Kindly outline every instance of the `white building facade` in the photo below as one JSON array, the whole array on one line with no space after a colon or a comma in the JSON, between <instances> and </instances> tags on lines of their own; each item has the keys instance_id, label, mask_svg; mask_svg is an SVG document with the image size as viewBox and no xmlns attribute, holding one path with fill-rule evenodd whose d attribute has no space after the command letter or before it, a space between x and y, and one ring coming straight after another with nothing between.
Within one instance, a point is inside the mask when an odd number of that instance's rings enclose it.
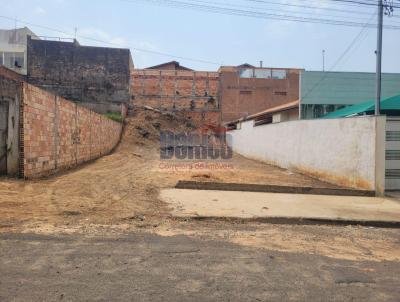
<instances>
[{"instance_id":1,"label":"white building facade","mask_svg":"<svg viewBox=\"0 0 400 302\"><path fill-rule=\"evenodd\" d=\"M27 36L29 35L34 38L38 38L29 28L25 27L24 28L8 29L0 29L0 64L21 74L26 75L27 73Z\"/></svg>"}]
</instances>

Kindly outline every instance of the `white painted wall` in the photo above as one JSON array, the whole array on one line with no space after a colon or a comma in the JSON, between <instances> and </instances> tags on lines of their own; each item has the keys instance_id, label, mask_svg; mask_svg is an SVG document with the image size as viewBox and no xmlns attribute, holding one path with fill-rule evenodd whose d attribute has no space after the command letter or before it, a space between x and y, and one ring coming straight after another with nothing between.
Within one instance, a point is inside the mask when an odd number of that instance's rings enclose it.
<instances>
[{"instance_id":1,"label":"white painted wall","mask_svg":"<svg viewBox=\"0 0 400 302\"><path fill-rule=\"evenodd\" d=\"M350 187L373 190L384 192L384 150L385 146L384 141L386 117L363 116L350 118L333 119L299 120L253 127L253 120L246 121L241 124L240 130L235 130L228 132L231 136L231 142L227 142L232 146L234 151L248 157L274 164L281 167L297 170L330 182Z\"/></svg>"},{"instance_id":2,"label":"white painted wall","mask_svg":"<svg viewBox=\"0 0 400 302\"><path fill-rule=\"evenodd\" d=\"M276 123L289 121L298 120L299 118L299 113L298 108L294 108L294 109L287 110L273 114L272 117L272 123Z\"/></svg>"}]
</instances>

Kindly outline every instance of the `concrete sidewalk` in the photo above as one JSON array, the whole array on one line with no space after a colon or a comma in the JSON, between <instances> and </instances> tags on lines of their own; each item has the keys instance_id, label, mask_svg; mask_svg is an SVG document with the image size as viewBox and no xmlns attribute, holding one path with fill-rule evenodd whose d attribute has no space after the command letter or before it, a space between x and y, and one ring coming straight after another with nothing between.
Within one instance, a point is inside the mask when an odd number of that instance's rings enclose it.
<instances>
[{"instance_id":1,"label":"concrete sidewalk","mask_svg":"<svg viewBox=\"0 0 400 302\"><path fill-rule=\"evenodd\" d=\"M193 217L258 219L273 222L317 222L357 224L376 226L400 227L400 202L389 198L349 196L306 195L302 194L270 193L250 192L174 189L166 189L160 192L161 199L169 204L173 209L173 215L177 217Z\"/></svg>"}]
</instances>

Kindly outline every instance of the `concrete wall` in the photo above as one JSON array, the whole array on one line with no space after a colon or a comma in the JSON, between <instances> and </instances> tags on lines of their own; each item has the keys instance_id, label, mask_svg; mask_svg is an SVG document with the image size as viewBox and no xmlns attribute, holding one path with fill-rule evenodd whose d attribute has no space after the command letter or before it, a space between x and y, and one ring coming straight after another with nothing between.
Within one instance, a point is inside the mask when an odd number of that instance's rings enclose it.
<instances>
[{"instance_id":1,"label":"concrete wall","mask_svg":"<svg viewBox=\"0 0 400 302\"><path fill-rule=\"evenodd\" d=\"M0 66L0 101L8 103L7 132L7 137L6 141L7 145L7 150L6 166L7 164L6 174L10 176L18 176L19 172L19 126L20 122L19 118L20 114L20 104L22 96L22 82L24 78L18 74L10 70Z\"/></svg>"},{"instance_id":2,"label":"concrete wall","mask_svg":"<svg viewBox=\"0 0 400 302\"><path fill-rule=\"evenodd\" d=\"M8 123L8 102L6 102L1 99L0 100L0 175L7 174L7 143Z\"/></svg>"},{"instance_id":3,"label":"concrete wall","mask_svg":"<svg viewBox=\"0 0 400 302\"><path fill-rule=\"evenodd\" d=\"M293 169L339 185L356 188L374 190L378 192L384 192L384 177L385 145L382 141L385 136L385 117L377 117L370 116L341 119L319 120L303 120L264 125L253 127L253 121L242 122L238 130L229 131L233 150L247 157L267 162L281 167Z\"/></svg>"},{"instance_id":4,"label":"concrete wall","mask_svg":"<svg viewBox=\"0 0 400 302\"><path fill-rule=\"evenodd\" d=\"M26 178L35 178L73 167L109 153L119 142L122 130L122 124L111 120L86 108L80 106L75 103L62 98L27 83L23 83L22 128L20 138L22 148L21 167L20 175Z\"/></svg>"},{"instance_id":5,"label":"concrete wall","mask_svg":"<svg viewBox=\"0 0 400 302\"><path fill-rule=\"evenodd\" d=\"M20 153L19 155L20 148L19 133L20 133L19 129L20 123L20 110L21 96L19 92L15 96L14 100L9 102L8 123L8 130L7 145L8 149L7 160L7 175L17 177L19 174L19 161Z\"/></svg>"},{"instance_id":6,"label":"concrete wall","mask_svg":"<svg viewBox=\"0 0 400 302\"><path fill-rule=\"evenodd\" d=\"M28 71L27 76L28 82L70 100L80 102L103 103L128 103L130 99L130 70L133 66L129 49L125 49L82 46L75 42L48 41L32 39L28 39Z\"/></svg>"}]
</instances>

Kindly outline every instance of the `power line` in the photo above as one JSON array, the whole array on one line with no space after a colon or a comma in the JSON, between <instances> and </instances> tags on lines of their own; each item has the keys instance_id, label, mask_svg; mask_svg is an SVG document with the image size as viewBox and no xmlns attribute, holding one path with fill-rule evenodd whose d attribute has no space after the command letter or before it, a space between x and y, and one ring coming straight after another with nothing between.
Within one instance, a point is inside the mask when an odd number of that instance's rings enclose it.
<instances>
[{"instance_id":1,"label":"power line","mask_svg":"<svg viewBox=\"0 0 400 302\"><path fill-rule=\"evenodd\" d=\"M364 31L364 32L358 41L358 42L354 47L349 53L349 55L345 58L343 60L343 64L347 62L359 48L368 36L370 32L371 31Z\"/></svg>"},{"instance_id":2,"label":"power line","mask_svg":"<svg viewBox=\"0 0 400 302\"><path fill-rule=\"evenodd\" d=\"M364 24L358 22L334 19L313 18L288 15L260 13L255 11L238 9L234 9L226 7L221 7L210 5L197 4L173 0L135 0L131 1L127 0L119 0L122 1L129 2L138 1L153 4L179 8L200 10L208 12L251 17L267 19L280 20L307 23L318 23L334 25L339 25L355 27L360 26L364 29L367 27L373 27L376 25L369 22ZM134 47L131 49L142 52L146 52L169 57L215 65L224 65L221 63L208 61L204 60L185 57L141 48ZM21 20L17 20L20 22L29 25L42 28L53 31L58 32L71 37L74 35L58 29L57 29L46 26L35 24ZM79 36L78 38L112 45L121 46L118 44L90 37L84 36ZM400 29L400 26L388 25L384 28L393 29ZM249 1L253 1L265 3L273 3L269 1L255 0L246 0ZM1 17L15 22L15 18L11 18L6 16L0 16ZM210 3L210 2L202 0L191 0L203 3ZM330 0L337 2L349 2L342 0Z\"/></svg>"},{"instance_id":3,"label":"power line","mask_svg":"<svg viewBox=\"0 0 400 302\"><path fill-rule=\"evenodd\" d=\"M286 10L274 8L264 7L266 6L259 7L251 6L236 4L228 4L224 2L213 1L213 2L202 0L185 0L188 1L223 6L219 8L227 8L223 5L229 5L229 7L236 7L257 10L283 12L298 14L302 15L306 14L307 15L315 15L317 14L313 11L296 12L291 10ZM266 1L261 2L267 4L267 3L275 5L280 5L286 7L299 7L308 9L319 10L324 8L316 6L293 5L285 3L281 3ZM371 12L364 12L354 11L349 11L338 9L334 9L331 11L338 12L348 14L355 14L362 15L362 13L366 14L366 15L370 16ZM336 17L348 18L349 16L338 15L326 14L322 14L318 13L318 16L323 17L331 17L338 18ZM366 22L366 19L361 17L356 17L352 16L351 19L356 19ZM246 0L252 2L259 2L259 0ZM119 1L127 2L123 0Z\"/></svg>"},{"instance_id":4,"label":"power line","mask_svg":"<svg viewBox=\"0 0 400 302\"><path fill-rule=\"evenodd\" d=\"M304 23L314 23L355 27L361 27L365 25L363 23L353 21L333 19L304 17L296 16L285 14L277 14L257 12L249 10L236 9L232 8L190 3L182 1L170 0L120 0L127 2L142 2L149 4L185 9L229 15L242 16L265 19L290 21ZM400 26L392 25L386 25L385 28L388 29L399 30ZM375 27L377 24L368 24L368 27Z\"/></svg>"},{"instance_id":5,"label":"power line","mask_svg":"<svg viewBox=\"0 0 400 302\"><path fill-rule=\"evenodd\" d=\"M341 61L352 48L358 41L366 30L368 29L367 26L376 15L376 13L373 13L370 18L369 20L350 44L342 54L331 68L330 71L331 71L336 68L338 64L340 64Z\"/></svg>"},{"instance_id":6,"label":"power line","mask_svg":"<svg viewBox=\"0 0 400 302\"><path fill-rule=\"evenodd\" d=\"M358 9L368 9L372 7L371 5L362 5L365 4L361 1L357 1L335 0L325 0L327 1L331 1L331 4L329 5L335 5L337 9L338 8L339 8L343 9L347 7L355 7ZM301 0L301 2L307 2L316 5L321 3L321 0ZM269 1L261 0L253 0L256 1L263 2L267 2ZM298 2L294 0L297 4ZM286 0L289 1L291 0Z\"/></svg>"},{"instance_id":7,"label":"power line","mask_svg":"<svg viewBox=\"0 0 400 302\"><path fill-rule=\"evenodd\" d=\"M328 0L331 1L333 5L334 4L340 6L350 6L357 7L360 9L365 8L378 7L378 2L375 0L368 1L368 2L356 0ZM395 8L400 8L400 6L392 6ZM312 0L301 0L304 1L314 1ZM392 1L394 0L390 0L388 1Z\"/></svg>"},{"instance_id":8,"label":"power line","mask_svg":"<svg viewBox=\"0 0 400 302\"><path fill-rule=\"evenodd\" d=\"M361 5L373 6L377 7L379 5L376 1L372 2L364 2L356 0L329 0L335 2L349 3L353 3ZM395 8L400 8L400 6L391 6Z\"/></svg>"},{"instance_id":9,"label":"power line","mask_svg":"<svg viewBox=\"0 0 400 302\"><path fill-rule=\"evenodd\" d=\"M308 90L305 96L301 96L301 98L305 98L306 97L311 93L328 77L330 71L331 73L343 59L346 55L353 47L356 44L363 34L368 28L368 26L376 14L377 13L373 13L370 18L369 20L355 37L352 41L332 66L321 78L312 88Z\"/></svg>"},{"instance_id":10,"label":"power line","mask_svg":"<svg viewBox=\"0 0 400 302\"><path fill-rule=\"evenodd\" d=\"M363 11L359 9L364 7L354 4L349 4L352 6L356 6L358 10L350 10L343 7L329 7L319 6L312 1L309 0L307 1L314 5L295 4L287 2L283 3L282 2L278 2L262 0L243 0L245 1L254 3L258 3L262 5L275 5L287 7L295 7L316 10L323 10L342 13L351 14L366 15L370 16L371 12L369 11ZM343 5L341 3L337 3L337 5ZM399 16L398 16L394 16L392 17L399 18ZM371 7L365 7L365 8L369 9ZM345 3L343 4L347 4L349 3Z\"/></svg>"},{"instance_id":11,"label":"power line","mask_svg":"<svg viewBox=\"0 0 400 302\"><path fill-rule=\"evenodd\" d=\"M368 2L355 0L329 0L333 2L351 3L362 5L378 6L377 5L377 3Z\"/></svg>"},{"instance_id":12,"label":"power line","mask_svg":"<svg viewBox=\"0 0 400 302\"><path fill-rule=\"evenodd\" d=\"M358 10L350 10L342 8L328 7L323 7L314 5L310 5L296 4L286 2L284 3L280 2L276 2L261 0L245 0L245 1L258 3L263 4L269 4L283 6L292 7L296 7L310 9L327 10L329 11L342 12L354 14L358 14L371 15L369 14L371 13ZM310 3L314 3L316 2L310 1Z\"/></svg>"},{"instance_id":13,"label":"power line","mask_svg":"<svg viewBox=\"0 0 400 302\"><path fill-rule=\"evenodd\" d=\"M186 57L162 52L156 51L135 47L130 48L137 51L150 53L163 56L195 62L221 66L224 63L220 62L214 62L205 60ZM23 20L0 15L0 18L7 19L7 20L16 21L20 23L34 27L45 29L50 31L57 32L70 37L74 37L74 33L70 33L62 30L50 27L29 22ZM114 43L107 41L86 36L77 35L78 38L95 42L121 47L121 44Z\"/></svg>"}]
</instances>

